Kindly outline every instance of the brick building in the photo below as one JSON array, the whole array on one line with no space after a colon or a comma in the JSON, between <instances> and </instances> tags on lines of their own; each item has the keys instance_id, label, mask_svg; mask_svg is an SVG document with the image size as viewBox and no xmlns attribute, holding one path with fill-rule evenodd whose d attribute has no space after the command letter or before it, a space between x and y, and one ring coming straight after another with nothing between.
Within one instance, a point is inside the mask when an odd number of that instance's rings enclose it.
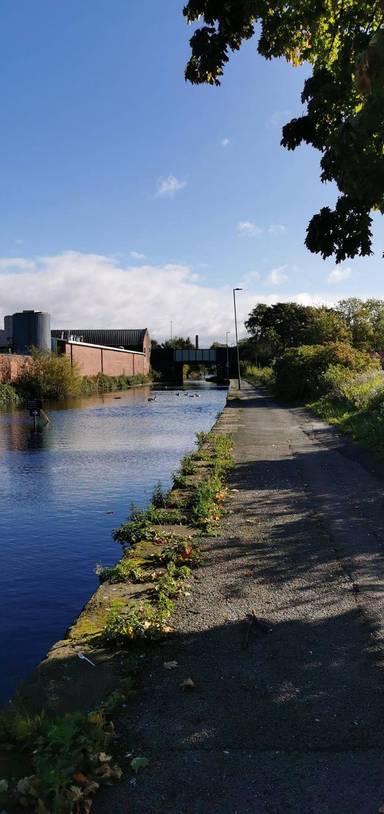
<instances>
[{"instance_id":1,"label":"brick building","mask_svg":"<svg viewBox=\"0 0 384 814\"><path fill-rule=\"evenodd\" d=\"M150 370L150 354L151 344L147 328L130 330L122 329L91 329L59 330L52 330L52 347L56 352L65 354L72 364L76 363L82 375L94 376L100 373L111 376L126 375L147 375Z\"/></svg>"},{"instance_id":2,"label":"brick building","mask_svg":"<svg viewBox=\"0 0 384 814\"><path fill-rule=\"evenodd\" d=\"M72 364L76 363L82 376L92 376L102 373L111 376L120 376L147 375L150 371L150 360L151 344L148 329L88 329L66 330L57 329L48 332L48 345L50 334L53 352L66 355ZM13 328L18 327L15 320L18 315L6 317L4 330L0 332L0 383L14 382L31 358L28 347L20 353L15 353L17 336ZM31 321L33 327L35 319L40 318L41 312L28 311L21 314L23 318ZM39 335L31 341L35 346L39 347Z\"/></svg>"}]
</instances>

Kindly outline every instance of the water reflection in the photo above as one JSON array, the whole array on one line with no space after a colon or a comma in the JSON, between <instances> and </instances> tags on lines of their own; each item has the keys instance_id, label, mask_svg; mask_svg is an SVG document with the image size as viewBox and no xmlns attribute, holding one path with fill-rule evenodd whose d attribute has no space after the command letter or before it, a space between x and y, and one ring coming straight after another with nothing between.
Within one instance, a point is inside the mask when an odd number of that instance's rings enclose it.
<instances>
[{"instance_id":1,"label":"water reflection","mask_svg":"<svg viewBox=\"0 0 384 814\"><path fill-rule=\"evenodd\" d=\"M225 400L225 391L205 386L199 388L200 399L179 398L176 391L158 391L156 400L148 403L149 387L137 388L122 393L93 396L49 407L50 424L34 434L28 412L19 410L0 414L0 643L7 662L0 678L0 700L6 701L19 679L29 671L56 639L63 635L66 629L96 586L95 567L97 563L111 563L117 559L119 551L110 533L127 515L132 501L140 505L146 505L158 480L167 488L181 456L193 446L195 432L209 429Z\"/></svg>"}]
</instances>

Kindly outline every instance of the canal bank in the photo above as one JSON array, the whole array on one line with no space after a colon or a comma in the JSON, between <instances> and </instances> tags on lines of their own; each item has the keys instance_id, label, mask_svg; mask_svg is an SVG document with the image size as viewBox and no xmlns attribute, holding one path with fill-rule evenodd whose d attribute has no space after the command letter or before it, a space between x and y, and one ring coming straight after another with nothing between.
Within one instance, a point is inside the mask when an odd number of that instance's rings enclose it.
<instances>
[{"instance_id":1,"label":"canal bank","mask_svg":"<svg viewBox=\"0 0 384 814\"><path fill-rule=\"evenodd\" d=\"M145 386L124 392L76 399L50 406L50 423L41 433L33 433L28 413L18 410L0 413L0 640L3 656L2 673L0 679L0 704L8 701L20 680L32 670L56 640L62 637L98 584L97 565L112 565L120 557L120 547L112 538L112 531L126 519L133 501L140 509L148 505L156 483L161 481L165 489L169 487L181 457L193 447L197 431L210 429L225 402L226 391L199 384L181 391L157 390L153 402L153 389Z\"/></svg>"}]
</instances>

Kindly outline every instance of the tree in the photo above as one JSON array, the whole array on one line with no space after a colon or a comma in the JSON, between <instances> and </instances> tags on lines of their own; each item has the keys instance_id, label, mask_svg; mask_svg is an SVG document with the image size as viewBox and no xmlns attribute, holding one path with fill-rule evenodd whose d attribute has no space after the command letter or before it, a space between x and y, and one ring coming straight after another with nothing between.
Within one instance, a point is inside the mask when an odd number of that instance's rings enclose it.
<instances>
[{"instance_id":1,"label":"tree","mask_svg":"<svg viewBox=\"0 0 384 814\"><path fill-rule=\"evenodd\" d=\"M189 0L183 11L188 22L203 21L190 40L192 54L186 68L186 79L191 82L219 85L231 51L237 50L258 31L258 52L266 58L284 57L295 66L308 61L313 67L313 74L305 83L301 101L306 105L306 114L287 123L283 129L282 145L291 150L306 142L321 151L321 181L335 181L341 193L334 208L324 207L310 221L305 242L310 251L320 253L324 258L334 255L337 263L348 257L372 254L371 239L372 210L384 211L384 0Z\"/></svg>"},{"instance_id":2,"label":"tree","mask_svg":"<svg viewBox=\"0 0 384 814\"><path fill-rule=\"evenodd\" d=\"M303 345L318 345L333 342L350 342L352 338L351 328L347 323L341 310L334 309L323 306L317 307L305 306L294 303L278 303L271 306L264 304L258 304L251 312L245 326L253 338L255 345L255 351L263 358L272 358L288 348Z\"/></svg>"},{"instance_id":3,"label":"tree","mask_svg":"<svg viewBox=\"0 0 384 814\"><path fill-rule=\"evenodd\" d=\"M304 344L309 326L309 309L292 301L291 303L278 303L271 306L261 303L256 306L249 315L248 319L245 324L246 329L254 338L259 346L265 350L269 346L271 357L279 354L283 349Z\"/></svg>"},{"instance_id":4,"label":"tree","mask_svg":"<svg viewBox=\"0 0 384 814\"><path fill-rule=\"evenodd\" d=\"M195 347L188 336L187 338L181 337L174 337L173 339L169 339L162 343L161 347L164 349L191 349Z\"/></svg>"},{"instance_id":5,"label":"tree","mask_svg":"<svg viewBox=\"0 0 384 814\"><path fill-rule=\"evenodd\" d=\"M353 345L358 348L369 350L384 351L384 300L370 299L364 301L358 298L349 298L339 302L337 306L338 311L351 332Z\"/></svg>"},{"instance_id":6,"label":"tree","mask_svg":"<svg viewBox=\"0 0 384 814\"><path fill-rule=\"evenodd\" d=\"M352 342L352 334L350 329L343 317L342 313L335 309L322 306L318 307L308 307L309 324L305 333L304 343L309 345L316 344L323 344L331 342Z\"/></svg>"}]
</instances>

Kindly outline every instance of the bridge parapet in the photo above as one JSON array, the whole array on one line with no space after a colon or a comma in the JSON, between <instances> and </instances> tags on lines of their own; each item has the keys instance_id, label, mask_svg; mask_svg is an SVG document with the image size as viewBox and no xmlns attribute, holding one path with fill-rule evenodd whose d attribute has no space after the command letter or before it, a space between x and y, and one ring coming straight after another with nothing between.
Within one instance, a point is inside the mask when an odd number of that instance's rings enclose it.
<instances>
[{"instance_id":1,"label":"bridge parapet","mask_svg":"<svg viewBox=\"0 0 384 814\"><path fill-rule=\"evenodd\" d=\"M217 354L216 349L186 349L174 349L174 362L186 364L190 363L202 363L206 362L213 363L217 363Z\"/></svg>"}]
</instances>

